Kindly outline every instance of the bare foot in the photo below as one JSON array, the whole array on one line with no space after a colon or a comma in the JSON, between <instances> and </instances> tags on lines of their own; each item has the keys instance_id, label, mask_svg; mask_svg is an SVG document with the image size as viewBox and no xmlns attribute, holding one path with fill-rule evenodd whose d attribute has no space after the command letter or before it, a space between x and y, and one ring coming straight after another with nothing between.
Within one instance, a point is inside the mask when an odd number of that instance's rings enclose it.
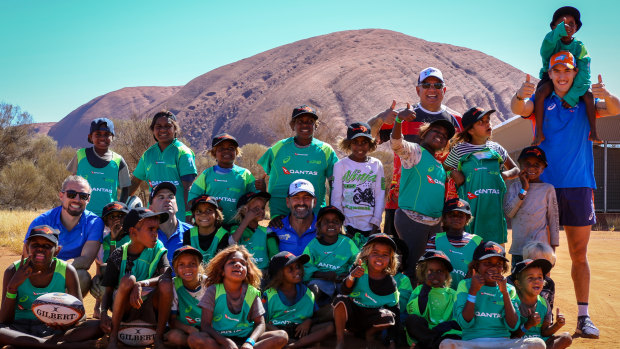
<instances>
[{"instance_id":1,"label":"bare foot","mask_svg":"<svg viewBox=\"0 0 620 349\"><path fill-rule=\"evenodd\" d=\"M345 348L344 343L344 341L340 341L342 342L337 342L335 349L343 349Z\"/></svg>"},{"instance_id":2,"label":"bare foot","mask_svg":"<svg viewBox=\"0 0 620 349\"><path fill-rule=\"evenodd\" d=\"M545 140L545 138L544 134L540 131L537 130L533 142L530 144L533 146L537 146Z\"/></svg>"},{"instance_id":3,"label":"bare foot","mask_svg":"<svg viewBox=\"0 0 620 349\"><path fill-rule=\"evenodd\" d=\"M113 349L118 348L118 340L117 336L110 336L110 338L108 344L107 349Z\"/></svg>"},{"instance_id":4,"label":"bare foot","mask_svg":"<svg viewBox=\"0 0 620 349\"><path fill-rule=\"evenodd\" d=\"M602 141L599 137L596 130L590 132L589 140L596 144L599 144L603 143Z\"/></svg>"}]
</instances>

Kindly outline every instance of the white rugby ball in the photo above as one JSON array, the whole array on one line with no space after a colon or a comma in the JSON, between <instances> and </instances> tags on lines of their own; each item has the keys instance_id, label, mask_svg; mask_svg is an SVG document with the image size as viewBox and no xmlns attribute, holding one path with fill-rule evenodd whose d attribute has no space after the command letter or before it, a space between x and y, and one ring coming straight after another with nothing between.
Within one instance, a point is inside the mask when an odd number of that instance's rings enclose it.
<instances>
[{"instance_id":1,"label":"white rugby ball","mask_svg":"<svg viewBox=\"0 0 620 349\"><path fill-rule=\"evenodd\" d=\"M156 334L156 325L144 322L140 320L129 322L121 322L118 334L118 339L123 343L130 346L147 346L153 344Z\"/></svg>"},{"instance_id":2,"label":"white rugby ball","mask_svg":"<svg viewBox=\"0 0 620 349\"><path fill-rule=\"evenodd\" d=\"M38 297L32 304L32 311L37 318L47 325L72 325L76 323L82 318L85 313L85 310L82 302L72 295L65 293L48 293Z\"/></svg>"}]
</instances>

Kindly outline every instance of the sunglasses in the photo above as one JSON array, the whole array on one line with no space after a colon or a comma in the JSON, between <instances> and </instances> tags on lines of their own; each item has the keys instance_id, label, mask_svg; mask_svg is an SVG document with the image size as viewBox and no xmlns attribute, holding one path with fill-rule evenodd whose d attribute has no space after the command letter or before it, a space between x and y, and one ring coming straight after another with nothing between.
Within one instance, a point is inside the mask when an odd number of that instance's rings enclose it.
<instances>
[{"instance_id":1,"label":"sunglasses","mask_svg":"<svg viewBox=\"0 0 620 349\"><path fill-rule=\"evenodd\" d=\"M445 86L444 85L443 83L421 83L418 85L425 89L429 89L431 86L435 88L436 89L441 89Z\"/></svg>"},{"instance_id":2,"label":"sunglasses","mask_svg":"<svg viewBox=\"0 0 620 349\"><path fill-rule=\"evenodd\" d=\"M78 192L73 190L67 190L62 192L65 193L69 199L74 199L78 194L80 199L80 200L85 201L89 200L91 194L82 192Z\"/></svg>"}]
</instances>

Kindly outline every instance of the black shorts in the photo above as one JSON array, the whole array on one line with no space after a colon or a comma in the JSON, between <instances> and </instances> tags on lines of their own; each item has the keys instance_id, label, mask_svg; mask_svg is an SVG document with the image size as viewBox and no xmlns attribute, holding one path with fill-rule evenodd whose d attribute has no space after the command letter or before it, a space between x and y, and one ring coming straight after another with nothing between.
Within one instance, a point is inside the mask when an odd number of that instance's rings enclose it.
<instances>
[{"instance_id":1,"label":"black shorts","mask_svg":"<svg viewBox=\"0 0 620 349\"><path fill-rule=\"evenodd\" d=\"M382 308L370 308L362 307L353 302L350 297L342 295L338 295L334 300L332 304L334 307L341 303L344 304L346 311L346 328L354 333L355 335L363 338L367 330L373 327L385 325L395 325L395 315L392 311Z\"/></svg>"},{"instance_id":2,"label":"black shorts","mask_svg":"<svg viewBox=\"0 0 620 349\"><path fill-rule=\"evenodd\" d=\"M43 338L54 335L62 335L64 331L52 329L39 320L37 319L32 320L26 319L17 319L13 323L6 325L9 329L41 338Z\"/></svg>"},{"instance_id":3,"label":"black shorts","mask_svg":"<svg viewBox=\"0 0 620 349\"><path fill-rule=\"evenodd\" d=\"M555 188L559 211L559 224L565 226L590 226L596 224L596 218L593 200L593 188Z\"/></svg>"},{"instance_id":4,"label":"black shorts","mask_svg":"<svg viewBox=\"0 0 620 349\"><path fill-rule=\"evenodd\" d=\"M143 298L143 302L140 308L136 309L136 308L130 306L127 312L123 316L121 322L130 322L140 320L150 324L157 324L157 311L154 305L153 300L156 289L149 287L143 287L141 292L145 293L148 292Z\"/></svg>"}]
</instances>

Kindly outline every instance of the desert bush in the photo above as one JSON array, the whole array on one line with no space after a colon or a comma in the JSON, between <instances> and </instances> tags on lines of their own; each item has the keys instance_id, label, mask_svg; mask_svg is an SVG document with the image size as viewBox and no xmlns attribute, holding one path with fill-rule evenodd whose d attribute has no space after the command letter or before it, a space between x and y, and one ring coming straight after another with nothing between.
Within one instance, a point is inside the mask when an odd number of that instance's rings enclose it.
<instances>
[{"instance_id":1,"label":"desert bush","mask_svg":"<svg viewBox=\"0 0 620 349\"><path fill-rule=\"evenodd\" d=\"M28 112L22 111L19 106L10 104L0 101L0 168L15 161L21 157L25 150L29 142L29 138L32 132L32 128L29 124L33 123L32 117Z\"/></svg>"},{"instance_id":2,"label":"desert bush","mask_svg":"<svg viewBox=\"0 0 620 349\"><path fill-rule=\"evenodd\" d=\"M255 178L262 178L265 174L263 168L257 163L261 156L265 153L268 148L261 144L254 143L250 143L245 145L241 147L242 155L237 160L238 165L242 167L247 168L253 174Z\"/></svg>"}]
</instances>

